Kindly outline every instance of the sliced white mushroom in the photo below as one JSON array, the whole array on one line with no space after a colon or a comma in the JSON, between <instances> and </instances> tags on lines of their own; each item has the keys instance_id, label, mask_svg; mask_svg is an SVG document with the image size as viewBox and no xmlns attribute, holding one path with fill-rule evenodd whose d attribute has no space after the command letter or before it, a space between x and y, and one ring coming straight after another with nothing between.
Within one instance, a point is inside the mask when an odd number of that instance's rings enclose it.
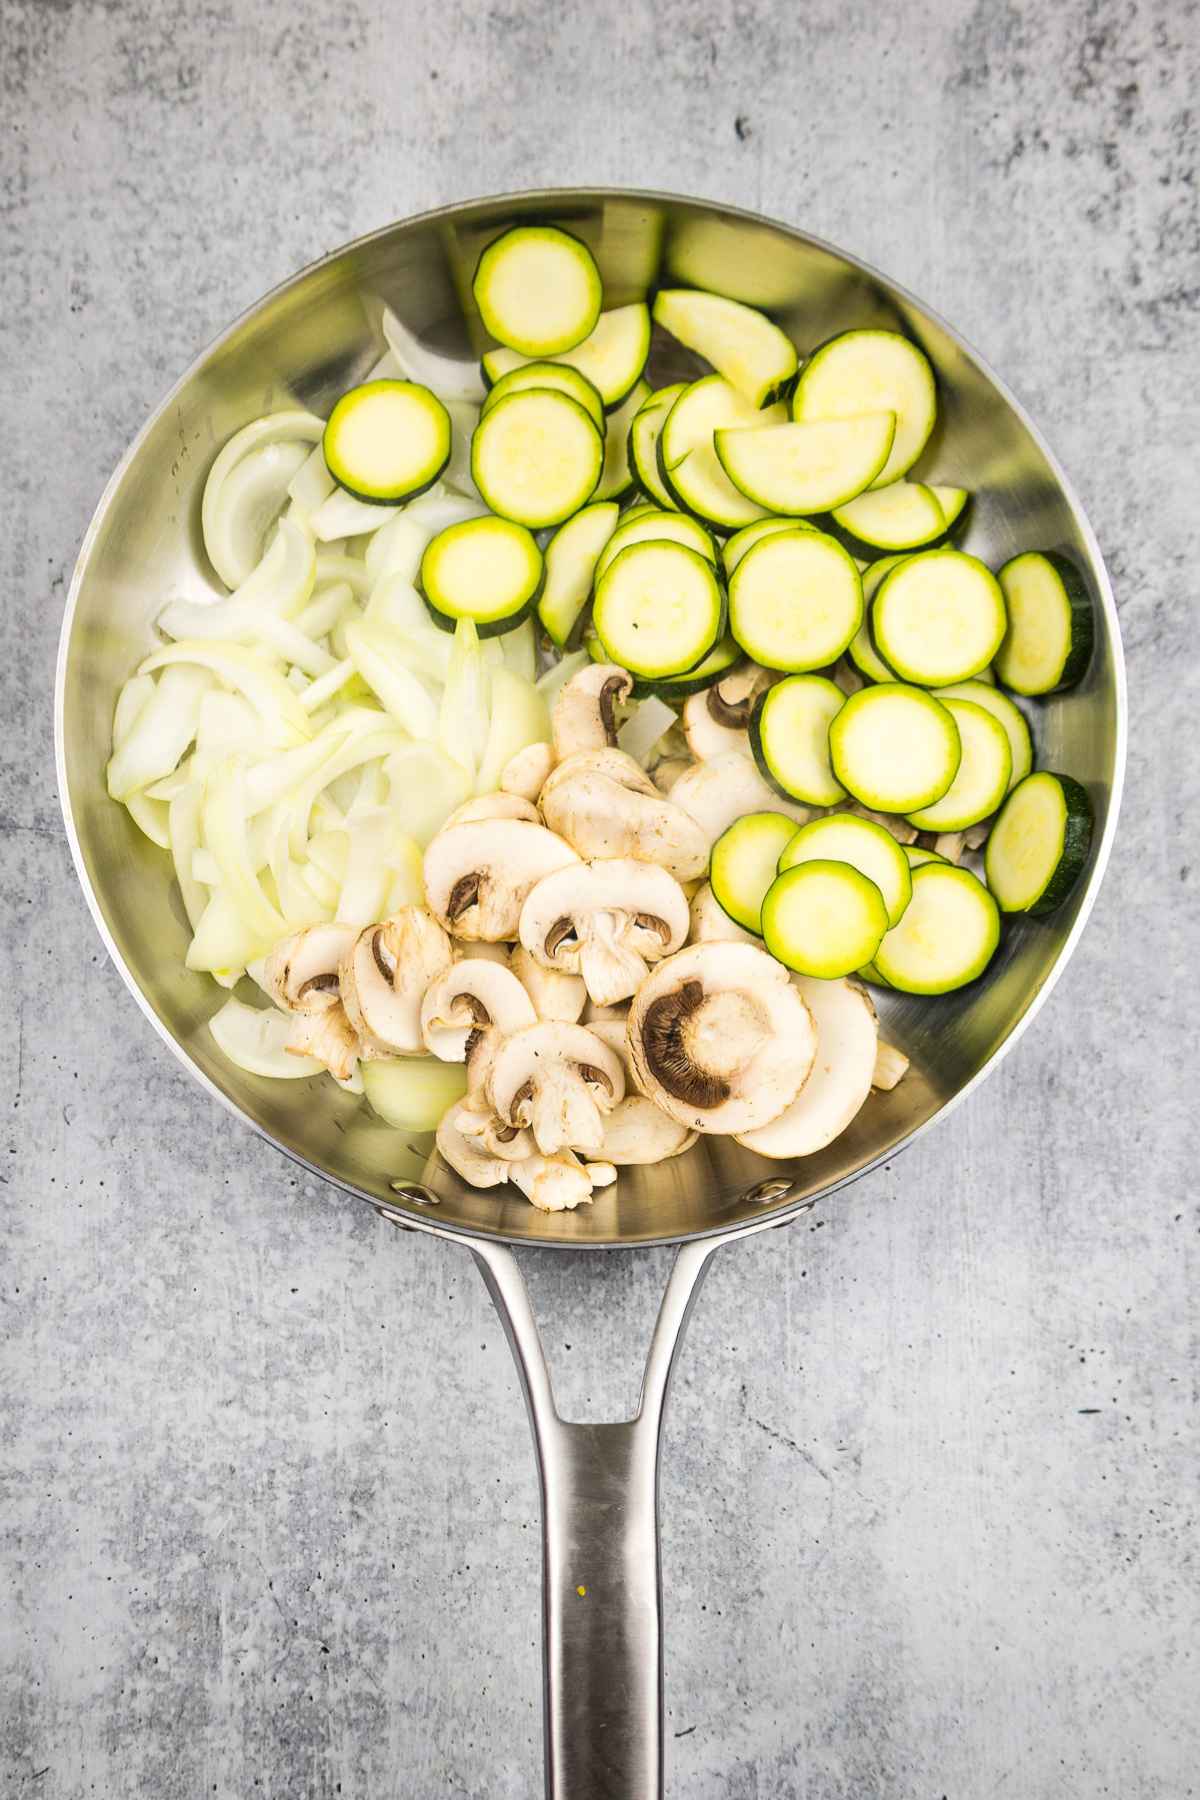
<instances>
[{"instance_id":1,"label":"sliced white mushroom","mask_svg":"<svg viewBox=\"0 0 1200 1800\"><path fill-rule=\"evenodd\" d=\"M653 783L663 795L669 795L678 779L693 765L692 759L688 757L664 757L653 768L651 772Z\"/></svg>"},{"instance_id":2,"label":"sliced white mushroom","mask_svg":"<svg viewBox=\"0 0 1200 1800\"><path fill-rule=\"evenodd\" d=\"M843 694L848 697L861 690L866 684L864 677L847 655L843 656L834 666L830 677Z\"/></svg>"},{"instance_id":3,"label":"sliced white mushroom","mask_svg":"<svg viewBox=\"0 0 1200 1800\"><path fill-rule=\"evenodd\" d=\"M617 732L616 707L632 693L633 679L626 670L615 664L589 664L566 682L555 700L551 720L554 751L559 760L579 751L615 746Z\"/></svg>"},{"instance_id":4,"label":"sliced white mushroom","mask_svg":"<svg viewBox=\"0 0 1200 1800\"><path fill-rule=\"evenodd\" d=\"M550 1156L535 1153L521 1162L510 1165L510 1180L525 1193L534 1208L547 1212L571 1210L589 1201L595 1188L608 1185L616 1179L616 1169L608 1162L583 1162L567 1149Z\"/></svg>"},{"instance_id":5,"label":"sliced white mushroom","mask_svg":"<svg viewBox=\"0 0 1200 1800\"><path fill-rule=\"evenodd\" d=\"M751 754L748 732L749 720L758 696L782 677L776 672L765 669L753 662L746 662L715 683L689 698L683 710L683 730L692 755L702 761L733 750L747 756Z\"/></svg>"},{"instance_id":6,"label":"sliced white mushroom","mask_svg":"<svg viewBox=\"0 0 1200 1800\"><path fill-rule=\"evenodd\" d=\"M710 844L691 817L670 799L665 798L633 760L615 750L576 754L556 766L543 788L540 803L546 823L588 860L627 857L660 865L681 881L705 874Z\"/></svg>"},{"instance_id":7,"label":"sliced white mushroom","mask_svg":"<svg viewBox=\"0 0 1200 1800\"><path fill-rule=\"evenodd\" d=\"M532 801L521 796L501 791L494 792L470 798L450 813L445 822L445 827L502 818L520 819L536 824L540 823L540 816Z\"/></svg>"},{"instance_id":8,"label":"sliced white mushroom","mask_svg":"<svg viewBox=\"0 0 1200 1800\"><path fill-rule=\"evenodd\" d=\"M847 980L823 980L798 976L793 978L816 1024L817 1052L810 1075L793 1102L776 1118L760 1128L736 1133L738 1143L767 1157L786 1158L808 1156L826 1147L848 1127L870 1094L877 1049L877 1024L873 1005L861 986Z\"/></svg>"},{"instance_id":9,"label":"sliced white mushroom","mask_svg":"<svg viewBox=\"0 0 1200 1800\"><path fill-rule=\"evenodd\" d=\"M578 1023L587 1002L587 991L581 976L568 973L557 967L544 967L522 945L518 944L510 951L508 965L528 992L539 1020Z\"/></svg>"},{"instance_id":10,"label":"sliced white mushroom","mask_svg":"<svg viewBox=\"0 0 1200 1800\"><path fill-rule=\"evenodd\" d=\"M935 835L930 847L940 856L955 865L960 864L966 843L966 830L959 830Z\"/></svg>"},{"instance_id":11,"label":"sliced white mushroom","mask_svg":"<svg viewBox=\"0 0 1200 1800\"><path fill-rule=\"evenodd\" d=\"M534 1142L530 1131L511 1126L501 1119L488 1107L477 1110L469 1103L463 1103L456 1109L455 1124L462 1135L490 1154L510 1163L522 1161L536 1152Z\"/></svg>"},{"instance_id":12,"label":"sliced white mushroom","mask_svg":"<svg viewBox=\"0 0 1200 1800\"><path fill-rule=\"evenodd\" d=\"M795 820L798 825L806 823L814 816L814 808L782 797L766 783L752 759L737 752L724 752L705 761L699 762L681 776L672 789L671 802L691 817L703 833L706 852L735 820L750 812L773 811Z\"/></svg>"},{"instance_id":13,"label":"sliced white mushroom","mask_svg":"<svg viewBox=\"0 0 1200 1800\"><path fill-rule=\"evenodd\" d=\"M745 727L732 727L719 722L710 711L709 698L713 690L707 689L690 696L685 703L682 716L684 733L692 756L701 761L725 753L736 752L748 757L751 753L749 734Z\"/></svg>"},{"instance_id":14,"label":"sliced white mushroom","mask_svg":"<svg viewBox=\"0 0 1200 1800\"><path fill-rule=\"evenodd\" d=\"M738 942L757 946L761 941L730 918L716 899L709 882L703 882L690 902L690 941L697 943L715 941Z\"/></svg>"},{"instance_id":15,"label":"sliced white mushroom","mask_svg":"<svg viewBox=\"0 0 1200 1800\"><path fill-rule=\"evenodd\" d=\"M536 800L546 779L554 765L555 757L551 745L539 742L528 745L513 755L504 766L500 779L501 790L532 801Z\"/></svg>"},{"instance_id":16,"label":"sliced white mushroom","mask_svg":"<svg viewBox=\"0 0 1200 1800\"><path fill-rule=\"evenodd\" d=\"M590 1027L597 1022L617 1022L623 1027L629 1011L629 1001L609 1005L601 1006L588 999L583 1011L582 1022Z\"/></svg>"},{"instance_id":17,"label":"sliced white mushroom","mask_svg":"<svg viewBox=\"0 0 1200 1800\"><path fill-rule=\"evenodd\" d=\"M363 1056L423 1054L420 1016L422 999L429 984L453 965L452 945L445 931L424 907L411 906L399 909L393 916L358 933L343 956L338 971L341 998L347 1014L362 1043Z\"/></svg>"},{"instance_id":18,"label":"sliced white mushroom","mask_svg":"<svg viewBox=\"0 0 1200 1800\"><path fill-rule=\"evenodd\" d=\"M428 905L443 925L465 940L495 942L516 939L521 907L530 888L546 874L579 860L575 850L552 831L524 819L494 819L445 827L431 840L424 857L424 877Z\"/></svg>"},{"instance_id":19,"label":"sliced white mushroom","mask_svg":"<svg viewBox=\"0 0 1200 1800\"><path fill-rule=\"evenodd\" d=\"M807 1005L782 965L757 946L708 941L685 948L652 969L633 1000L627 1025L628 1042L639 1087L682 1124L705 1133L737 1133L757 1129L779 1115L795 1098L809 1074L816 1051L816 1031Z\"/></svg>"},{"instance_id":20,"label":"sliced white mushroom","mask_svg":"<svg viewBox=\"0 0 1200 1800\"><path fill-rule=\"evenodd\" d=\"M668 1159L684 1152L696 1141L697 1134L664 1111L651 1099L634 1090L635 1078L626 1033L624 1020L594 1020L588 1028L606 1043L621 1060L626 1075L627 1089L625 1097L604 1120L603 1156L610 1163L620 1166L649 1164Z\"/></svg>"},{"instance_id":21,"label":"sliced white mushroom","mask_svg":"<svg viewBox=\"0 0 1200 1800\"><path fill-rule=\"evenodd\" d=\"M285 1050L292 1054L316 1058L339 1081L350 1081L364 1048L342 1005L335 995L333 1002L319 1010L297 1014Z\"/></svg>"},{"instance_id":22,"label":"sliced white mushroom","mask_svg":"<svg viewBox=\"0 0 1200 1800\"><path fill-rule=\"evenodd\" d=\"M471 957L490 961L503 965L508 963L510 946L505 942L454 942L455 960Z\"/></svg>"},{"instance_id":23,"label":"sliced white mushroom","mask_svg":"<svg viewBox=\"0 0 1200 1800\"><path fill-rule=\"evenodd\" d=\"M266 959L262 982L266 992L281 1007L292 1012L313 1013L332 1007L338 1001L338 968L342 957L356 935L356 927L333 923L322 923L307 927L277 943Z\"/></svg>"},{"instance_id":24,"label":"sliced white mushroom","mask_svg":"<svg viewBox=\"0 0 1200 1800\"><path fill-rule=\"evenodd\" d=\"M449 1108L437 1126L435 1141L437 1148L445 1162L470 1185L479 1188L492 1188L506 1183L515 1165L488 1148L481 1138L466 1135L459 1124L462 1108Z\"/></svg>"},{"instance_id":25,"label":"sliced white mushroom","mask_svg":"<svg viewBox=\"0 0 1200 1800\"><path fill-rule=\"evenodd\" d=\"M603 1139L603 1116L624 1099L625 1083L622 1063L605 1043L580 1024L540 1023L506 1038L495 1052L487 1081L487 1094L494 1111L511 1125L531 1127L540 1152L546 1156L564 1148L599 1152Z\"/></svg>"},{"instance_id":26,"label":"sliced white mushroom","mask_svg":"<svg viewBox=\"0 0 1200 1800\"><path fill-rule=\"evenodd\" d=\"M427 987L420 1006L421 1032L425 1047L443 1061L466 1061L473 1043L482 1032L495 1031L502 1037L537 1023L537 1016L531 999L517 976L507 967L489 959L467 957L452 964Z\"/></svg>"},{"instance_id":27,"label":"sliced white mushroom","mask_svg":"<svg viewBox=\"0 0 1200 1800\"><path fill-rule=\"evenodd\" d=\"M997 815L993 814L966 829L963 835L964 850L975 851L981 849L986 843Z\"/></svg>"},{"instance_id":28,"label":"sliced white mushroom","mask_svg":"<svg viewBox=\"0 0 1200 1800\"><path fill-rule=\"evenodd\" d=\"M853 800L849 800L840 804L837 810L849 812L880 825L890 833L900 845L915 843L919 835L917 829L901 816L872 810L861 803Z\"/></svg>"},{"instance_id":29,"label":"sliced white mushroom","mask_svg":"<svg viewBox=\"0 0 1200 1800\"><path fill-rule=\"evenodd\" d=\"M523 947L544 966L581 974L591 1000L604 1006L633 996L649 965L683 945L689 922L687 898L671 873L652 863L625 858L594 861L557 871L531 889L522 908L519 930Z\"/></svg>"},{"instance_id":30,"label":"sliced white mushroom","mask_svg":"<svg viewBox=\"0 0 1200 1800\"><path fill-rule=\"evenodd\" d=\"M890 1091L896 1087L910 1065L910 1059L900 1050L880 1039L877 1045L875 1062L871 1080L871 1086L880 1091Z\"/></svg>"}]
</instances>

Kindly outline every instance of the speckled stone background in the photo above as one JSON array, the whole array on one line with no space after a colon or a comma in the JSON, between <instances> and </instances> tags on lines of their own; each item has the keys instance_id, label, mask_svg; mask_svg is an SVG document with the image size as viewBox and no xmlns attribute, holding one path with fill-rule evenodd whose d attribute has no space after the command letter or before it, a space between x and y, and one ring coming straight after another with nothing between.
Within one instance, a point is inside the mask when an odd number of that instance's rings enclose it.
<instances>
[{"instance_id":1,"label":"speckled stone background","mask_svg":"<svg viewBox=\"0 0 1200 1800\"><path fill-rule=\"evenodd\" d=\"M1111 562L1131 665L1132 759L1121 836L1093 922L1065 979L1022 1047L954 1119L815 1220L722 1254L702 1298L673 1395L664 1489L670 1794L693 1800L1181 1799L1198 1791L1196 1517L1195 957L1200 236L1196 186L1200 19L1191 0L915 0L578 5L198 0L4 0L0 10L0 334L3 340L0 851L5 1067L0 1789L45 1799L275 1795L528 1800L540 1787L537 1501L525 1423L506 1344L466 1255L395 1231L293 1169L212 1106L159 1044L107 964L75 888L53 787L49 688L62 599L88 515L121 449L198 346L271 284L339 241L436 202L546 182L658 185L756 206L834 239L880 265L939 308L1008 376L1072 471ZM652 1255L532 1261L537 1302L568 1403L600 1416L627 1403L665 1264Z\"/></svg>"}]
</instances>

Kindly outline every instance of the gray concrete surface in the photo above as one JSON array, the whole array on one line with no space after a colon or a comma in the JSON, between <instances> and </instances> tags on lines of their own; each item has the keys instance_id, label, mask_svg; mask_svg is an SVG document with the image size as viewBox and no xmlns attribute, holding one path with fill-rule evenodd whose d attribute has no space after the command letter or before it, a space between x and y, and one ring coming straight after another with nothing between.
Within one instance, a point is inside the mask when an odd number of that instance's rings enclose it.
<instances>
[{"instance_id":1,"label":"gray concrete surface","mask_svg":"<svg viewBox=\"0 0 1200 1800\"><path fill-rule=\"evenodd\" d=\"M596 6L114 0L2 0L0 324L4 349L0 828L8 1120L3 1156L3 1563L0 1785L42 1799L280 1795L528 1800L540 1784L536 1496L522 1410L499 1327L463 1254L394 1233L335 1192L305 1180L210 1105L159 1045L109 969L74 886L55 799L48 692L64 587L91 507L125 443L197 346L277 279L343 239L438 201L542 183L637 182L761 206L869 257L941 309L1010 378L1072 471L1111 561L1131 665L1133 747L1123 832L1092 926L1053 1001L1018 1052L955 1118L818 1220L723 1255L701 1300L673 1400L664 1483L670 1793L691 1800L1183 1799L1197 1791L1195 1018L1196 618L1200 219L1196 183L1200 21L1191 0L973 0ZM664 1267L653 1255L531 1265L539 1305L567 1395L599 1412L625 1401Z\"/></svg>"}]
</instances>

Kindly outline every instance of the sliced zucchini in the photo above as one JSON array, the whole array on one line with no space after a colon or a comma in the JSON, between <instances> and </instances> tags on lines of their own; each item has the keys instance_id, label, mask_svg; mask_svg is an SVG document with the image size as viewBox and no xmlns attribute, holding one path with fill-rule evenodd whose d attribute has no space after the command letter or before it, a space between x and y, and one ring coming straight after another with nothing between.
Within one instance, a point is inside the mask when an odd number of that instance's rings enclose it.
<instances>
[{"instance_id":1,"label":"sliced zucchini","mask_svg":"<svg viewBox=\"0 0 1200 1800\"><path fill-rule=\"evenodd\" d=\"M561 649L567 645L591 592L598 560L617 526L619 509L615 501L588 505L563 524L553 536L545 551L545 582L538 606L539 619L554 643Z\"/></svg>"},{"instance_id":2,"label":"sliced zucchini","mask_svg":"<svg viewBox=\"0 0 1200 1800\"><path fill-rule=\"evenodd\" d=\"M943 686L970 678L988 665L1003 641L1006 627L1005 601L997 580L980 560L956 549L946 548L905 557L881 582L871 606L870 621L874 648L902 680L932 687Z\"/></svg>"},{"instance_id":3,"label":"sliced zucchini","mask_svg":"<svg viewBox=\"0 0 1200 1800\"><path fill-rule=\"evenodd\" d=\"M595 629L611 659L642 679L660 680L689 672L707 656L723 633L725 600L712 565L696 551L684 545L662 541L648 541L629 545L611 562L596 587L593 614Z\"/></svg>"},{"instance_id":4,"label":"sliced zucchini","mask_svg":"<svg viewBox=\"0 0 1200 1800\"><path fill-rule=\"evenodd\" d=\"M536 357L565 352L581 344L593 330L600 315L603 293L600 273L588 247L577 238L555 226L514 226L488 245L480 257L473 280L473 292L484 327L498 342L521 354Z\"/></svg>"},{"instance_id":5,"label":"sliced zucchini","mask_svg":"<svg viewBox=\"0 0 1200 1800\"><path fill-rule=\"evenodd\" d=\"M362 384L343 395L336 403L323 430L322 451L330 474L345 491L368 504L408 499L425 491L436 482L450 459L452 428L447 409L428 388L409 381L383 379Z\"/></svg>"},{"instance_id":6,"label":"sliced zucchini","mask_svg":"<svg viewBox=\"0 0 1200 1800\"><path fill-rule=\"evenodd\" d=\"M852 418L785 423L763 426L716 429L713 442L722 467L734 486L751 501L774 512L809 515L840 507L862 493L886 462L894 436L895 416L889 412L874 412Z\"/></svg>"},{"instance_id":7,"label":"sliced zucchini","mask_svg":"<svg viewBox=\"0 0 1200 1800\"><path fill-rule=\"evenodd\" d=\"M745 929L760 936L762 929L761 913L764 899L775 880L780 856L796 830L795 821L779 813L766 811L748 814L736 820L717 840L712 849L709 877L714 896L725 913Z\"/></svg>"},{"instance_id":8,"label":"sliced zucchini","mask_svg":"<svg viewBox=\"0 0 1200 1800\"><path fill-rule=\"evenodd\" d=\"M972 701L948 698L942 702L953 717L959 736L962 756L954 779L944 795L930 805L908 813L909 822L922 830L945 832L961 830L990 816L1008 793L1012 766L1012 751L1004 724L984 707Z\"/></svg>"},{"instance_id":9,"label":"sliced zucchini","mask_svg":"<svg viewBox=\"0 0 1200 1800\"><path fill-rule=\"evenodd\" d=\"M779 874L763 900L761 916L764 946L778 961L799 973L829 979L851 974L873 959L888 930L888 911L877 885L849 863L815 858Z\"/></svg>"},{"instance_id":10,"label":"sliced zucchini","mask_svg":"<svg viewBox=\"0 0 1200 1800\"><path fill-rule=\"evenodd\" d=\"M740 560L730 580L730 630L747 654L765 667L800 672L829 666L843 653L859 628L863 614L862 583L854 561L836 541L819 532L797 529L763 537Z\"/></svg>"},{"instance_id":11,"label":"sliced zucchini","mask_svg":"<svg viewBox=\"0 0 1200 1800\"><path fill-rule=\"evenodd\" d=\"M1009 781L1009 792L1030 773L1033 766L1033 743L1029 725L1024 715L1011 699L992 684L985 676L934 690L935 697L942 701L963 700L981 706L1000 722L1008 736L1012 760L1012 770Z\"/></svg>"},{"instance_id":12,"label":"sliced zucchini","mask_svg":"<svg viewBox=\"0 0 1200 1800\"><path fill-rule=\"evenodd\" d=\"M807 521L799 518L781 517L777 518L763 518L744 527L726 539L721 554L727 578L731 577L738 564L749 549L763 537L789 530L811 530L816 528Z\"/></svg>"},{"instance_id":13,"label":"sliced zucchini","mask_svg":"<svg viewBox=\"0 0 1200 1800\"><path fill-rule=\"evenodd\" d=\"M853 813L832 813L813 821L794 832L779 858L779 873L816 859L849 864L873 882L884 899L889 927L899 922L911 898L911 873L904 850L884 827Z\"/></svg>"},{"instance_id":14,"label":"sliced zucchini","mask_svg":"<svg viewBox=\"0 0 1200 1800\"><path fill-rule=\"evenodd\" d=\"M1000 571L999 581L1008 613L1008 629L995 658L996 673L1002 685L1027 696L1043 695L1074 685L1083 675L1091 654L1094 632L1091 601L1084 580L1072 563L1059 553L1028 552L1009 561Z\"/></svg>"},{"instance_id":15,"label":"sliced zucchini","mask_svg":"<svg viewBox=\"0 0 1200 1800\"><path fill-rule=\"evenodd\" d=\"M606 431L604 406L598 391L589 379L568 364L539 360L521 365L500 378L488 391L480 411L485 415L497 403L512 393L531 388L549 389L564 393L584 407L602 434Z\"/></svg>"},{"instance_id":16,"label":"sliced zucchini","mask_svg":"<svg viewBox=\"0 0 1200 1800\"><path fill-rule=\"evenodd\" d=\"M749 739L755 759L766 780L784 795L817 806L835 805L846 793L832 772L829 753L829 726L846 700L840 689L827 677L811 674L800 674L789 677L764 691L758 698L749 722Z\"/></svg>"},{"instance_id":17,"label":"sliced zucchini","mask_svg":"<svg viewBox=\"0 0 1200 1800\"><path fill-rule=\"evenodd\" d=\"M596 499L609 500L623 498L634 489L634 478L628 457L629 435L633 420L650 393L649 385L643 380L639 380L628 397L608 416L603 467L595 492Z\"/></svg>"},{"instance_id":18,"label":"sliced zucchini","mask_svg":"<svg viewBox=\"0 0 1200 1800\"><path fill-rule=\"evenodd\" d=\"M935 491L922 483L901 481L866 492L833 510L831 528L854 554L873 560L881 554L929 547L944 538L949 527Z\"/></svg>"},{"instance_id":19,"label":"sliced zucchini","mask_svg":"<svg viewBox=\"0 0 1200 1800\"><path fill-rule=\"evenodd\" d=\"M649 352L651 329L649 308L640 302L602 312L590 334L574 348L547 360L565 363L587 376L600 394L607 410L618 406L628 395L642 375ZM506 374L533 359L514 350L503 348L486 352L481 360L485 380L490 386Z\"/></svg>"},{"instance_id":20,"label":"sliced zucchini","mask_svg":"<svg viewBox=\"0 0 1200 1800\"><path fill-rule=\"evenodd\" d=\"M482 498L495 513L534 530L558 524L585 505L598 485L604 461L604 443L594 421L583 407L564 394L541 388L508 395L481 418L472 437L471 474Z\"/></svg>"},{"instance_id":21,"label":"sliced zucchini","mask_svg":"<svg viewBox=\"0 0 1200 1800\"><path fill-rule=\"evenodd\" d=\"M902 845L902 849L911 869L918 867L925 863L933 861L948 863L948 859L935 850L914 843Z\"/></svg>"},{"instance_id":22,"label":"sliced zucchini","mask_svg":"<svg viewBox=\"0 0 1200 1800\"><path fill-rule=\"evenodd\" d=\"M702 524L688 514L652 509L637 509L636 516L627 515L621 520L601 555L596 567L594 579L597 583L613 558L631 544L646 541L671 541L689 546L715 566L716 552L711 535Z\"/></svg>"},{"instance_id":23,"label":"sliced zucchini","mask_svg":"<svg viewBox=\"0 0 1200 1800\"><path fill-rule=\"evenodd\" d=\"M989 887L1002 911L1043 915L1057 908L1067 898L1087 862L1093 831L1093 811L1087 791L1071 777L1044 771L1029 776L1010 793L989 836L984 855L985 870Z\"/></svg>"},{"instance_id":24,"label":"sliced zucchini","mask_svg":"<svg viewBox=\"0 0 1200 1800\"><path fill-rule=\"evenodd\" d=\"M687 384L680 382L651 393L635 416L629 432L628 460L638 486L658 508L675 509L676 504L658 473L657 446L662 426L674 402Z\"/></svg>"},{"instance_id":25,"label":"sliced zucchini","mask_svg":"<svg viewBox=\"0 0 1200 1800\"><path fill-rule=\"evenodd\" d=\"M700 290L676 288L660 290L653 305L653 319L678 341L702 357L757 409L785 397L798 370L796 349L783 331L762 313L739 302Z\"/></svg>"},{"instance_id":26,"label":"sliced zucchini","mask_svg":"<svg viewBox=\"0 0 1200 1800\"><path fill-rule=\"evenodd\" d=\"M830 752L835 775L855 798L874 810L907 814L940 798L953 783L962 755L956 722L948 709L924 690L897 683L881 683L850 695L830 726Z\"/></svg>"},{"instance_id":27,"label":"sliced zucchini","mask_svg":"<svg viewBox=\"0 0 1200 1800\"><path fill-rule=\"evenodd\" d=\"M1000 915L994 898L969 870L933 860L912 870L912 896L901 922L887 933L873 956L874 965L887 984L906 993L941 994L962 987L979 976L989 964L999 941Z\"/></svg>"},{"instance_id":28,"label":"sliced zucchini","mask_svg":"<svg viewBox=\"0 0 1200 1800\"><path fill-rule=\"evenodd\" d=\"M969 490L961 487L931 484L930 489L938 501L943 513L948 534L954 532L961 524L965 518L966 510L971 497Z\"/></svg>"},{"instance_id":29,"label":"sliced zucchini","mask_svg":"<svg viewBox=\"0 0 1200 1800\"><path fill-rule=\"evenodd\" d=\"M922 350L900 334L879 329L852 330L831 339L809 356L800 373L792 399L792 418L797 421L854 417L863 413L893 412L897 418L890 453L872 485L882 488L897 480L913 465L931 435L936 418L936 389L932 368Z\"/></svg>"},{"instance_id":30,"label":"sliced zucchini","mask_svg":"<svg viewBox=\"0 0 1200 1800\"><path fill-rule=\"evenodd\" d=\"M653 692L672 705L681 703L691 695L709 687L742 660L742 651L731 636L723 637L703 660L683 676L663 681L634 681L634 697L641 698Z\"/></svg>"},{"instance_id":31,"label":"sliced zucchini","mask_svg":"<svg viewBox=\"0 0 1200 1800\"><path fill-rule=\"evenodd\" d=\"M431 538L422 556L417 582L435 623L452 631L460 618L473 620L481 637L501 634L521 623L535 605L545 573L542 555L531 533L520 524L499 517L481 516L451 525Z\"/></svg>"},{"instance_id":32,"label":"sliced zucchini","mask_svg":"<svg viewBox=\"0 0 1200 1800\"><path fill-rule=\"evenodd\" d=\"M660 478L677 503L721 532L731 531L762 517L764 509L741 494L723 470L714 445L714 433L721 428L781 423L787 416L782 405L759 412L722 375L710 375L690 384L673 404L660 433L657 449Z\"/></svg>"}]
</instances>

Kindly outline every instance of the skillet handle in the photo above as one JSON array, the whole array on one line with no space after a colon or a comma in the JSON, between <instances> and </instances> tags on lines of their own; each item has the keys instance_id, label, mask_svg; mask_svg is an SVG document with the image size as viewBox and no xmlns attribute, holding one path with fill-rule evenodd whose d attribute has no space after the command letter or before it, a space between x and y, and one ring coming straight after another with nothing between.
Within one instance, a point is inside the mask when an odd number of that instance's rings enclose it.
<instances>
[{"instance_id":1,"label":"skillet handle","mask_svg":"<svg viewBox=\"0 0 1200 1800\"><path fill-rule=\"evenodd\" d=\"M678 1252L665 1290L643 1376L638 1412L620 1423L572 1424L560 1418L527 1288L511 1249L488 1244L473 1251L509 1338L529 1411L536 1449L542 1501L546 1800L659 1800L663 1793L663 1687L661 1574L658 1526L658 1472L665 1399L674 1362L696 1294L719 1240L684 1245Z\"/></svg>"}]
</instances>

